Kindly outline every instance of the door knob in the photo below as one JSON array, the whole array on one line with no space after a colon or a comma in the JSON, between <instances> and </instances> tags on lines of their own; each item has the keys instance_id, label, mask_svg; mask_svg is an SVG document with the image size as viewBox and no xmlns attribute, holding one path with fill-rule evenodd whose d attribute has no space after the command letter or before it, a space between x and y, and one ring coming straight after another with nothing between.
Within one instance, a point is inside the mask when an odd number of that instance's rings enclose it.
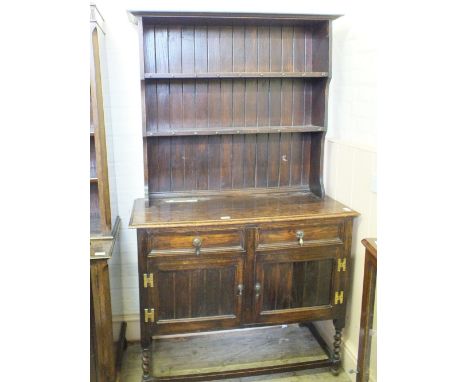
<instances>
[{"instance_id":1,"label":"door knob","mask_svg":"<svg viewBox=\"0 0 468 382\"><path fill-rule=\"evenodd\" d=\"M200 238L196 237L197 238L194 238L192 243L195 248L195 255L198 256L200 255L201 245L202 242Z\"/></svg>"},{"instance_id":2,"label":"door knob","mask_svg":"<svg viewBox=\"0 0 468 382\"><path fill-rule=\"evenodd\" d=\"M255 285L255 295L256 299L258 299L260 295L261 287L261 285L258 281Z\"/></svg>"},{"instance_id":3,"label":"door knob","mask_svg":"<svg viewBox=\"0 0 468 382\"><path fill-rule=\"evenodd\" d=\"M302 231L297 231L296 234L297 239L298 238L299 244L300 246L304 246L303 245L304 232Z\"/></svg>"}]
</instances>

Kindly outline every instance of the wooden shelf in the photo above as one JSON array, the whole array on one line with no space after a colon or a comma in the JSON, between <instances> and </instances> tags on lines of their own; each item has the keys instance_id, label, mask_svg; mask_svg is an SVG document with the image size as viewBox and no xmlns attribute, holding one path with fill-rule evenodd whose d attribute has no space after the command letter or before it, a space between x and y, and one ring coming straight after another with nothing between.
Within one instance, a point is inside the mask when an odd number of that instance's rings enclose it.
<instances>
[{"instance_id":1,"label":"wooden shelf","mask_svg":"<svg viewBox=\"0 0 468 382\"><path fill-rule=\"evenodd\" d=\"M91 177L90 179L90 183L98 183L98 178L94 177Z\"/></svg>"},{"instance_id":2,"label":"wooden shelf","mask_svg":"<svg viewBox=\"0 0 468 382\"><path fill-rule=\"evenodd\" d=\"M321 78L328 77L329 73L327 72L320 72L315 71L311 72L216 72L194 73L144 73L144 79L198 79L196 78L205 79L225 78L229 79L238 78Z\"/></svg>"},{"instance_id":3,"label":"wooden shelf","mask_svg":"<svg viewBox=\"0 0 468 382\"><path fill-rule=\"evenodd\" d=\"M243 134L287 133L300 132L319 132L326 131L326 128L322 126L308 125L303 126L272 126L244 127L246 126L229 128L223 127L214 127L199 129L187 127L183 129L166 130L154 132L147 132L145 136L148 137L171 136L182 136L205 135L220 135Z\"/></svg>"}]
</instances>

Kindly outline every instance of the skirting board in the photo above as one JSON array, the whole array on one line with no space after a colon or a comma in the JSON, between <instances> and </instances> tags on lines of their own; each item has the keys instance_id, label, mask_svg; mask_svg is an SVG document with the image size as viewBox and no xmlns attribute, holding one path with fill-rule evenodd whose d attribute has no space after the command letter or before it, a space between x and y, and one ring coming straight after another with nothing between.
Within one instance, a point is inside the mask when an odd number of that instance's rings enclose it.
<instances>
[{"instance_id":1,"label":"skirting board","mask_svg":"<svg viewBox=\"0 0 468 382\"><path fill-rule=\"evenodd\" d=\"M126 333L126 337L127 341L140 341L140 325L139 314L129 314L127 315L113 315L113 332L114 342L118 339L120 328L121 321L127 323Z\"/></svg>"}]
</instances>

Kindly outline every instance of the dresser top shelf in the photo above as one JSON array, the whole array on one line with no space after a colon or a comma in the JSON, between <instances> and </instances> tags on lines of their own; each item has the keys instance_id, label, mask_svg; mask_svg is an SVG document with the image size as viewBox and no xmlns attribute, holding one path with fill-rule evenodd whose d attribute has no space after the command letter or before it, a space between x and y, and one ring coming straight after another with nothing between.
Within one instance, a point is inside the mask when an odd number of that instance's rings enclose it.
<instances>
[{"instance_id":1,"label":"dresser top shelf","mask_svg":"<svg viewBox=\"0 0 468 382\"><path fill-rule=\"evenodd\" d=\"M220 224L224 225L235 224L252 224L264 222L273 222L309 219L344 217L353 217L358 216L357 212L328 197L320 200L311 193L306 191L293 192L264 193L229 196L200 196L156 198L150 199L149 205L145 205L145 199L139 199L135 200L131 219L129 224L131 228L168 228L184 226L204 226Z\"/></svg>"},{"instance_id":2,"label":"dresser top shelf","mask_svg":"<svg viewBox=\"0 0 468 382\"><path fill-rule=\"evenodd\" d=\"M203 12L180 12L162 11L158 12L141 10L128 10L129 14L135 17L141 17L146 19L146 21L151 21L160 23L173 21L178 22L193 22L200 21L204 23L211 22L229 21L233 23L266 22L270 23L281 22L291 25L307 22L326 20L334 20L342 16L341 14L292 14L270 13L243 13Z\"/></svg>"}]
</instances>

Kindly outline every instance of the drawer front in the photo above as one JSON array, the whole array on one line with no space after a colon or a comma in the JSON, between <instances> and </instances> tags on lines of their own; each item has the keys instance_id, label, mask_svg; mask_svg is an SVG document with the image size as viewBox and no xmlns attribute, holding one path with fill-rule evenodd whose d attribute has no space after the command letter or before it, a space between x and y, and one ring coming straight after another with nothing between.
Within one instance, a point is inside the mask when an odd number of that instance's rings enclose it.
<instances>
[{"instance_id":1,"label":"drawer front","mask_svg":"<svg viewBox=\"0 0 468 382\"><path fill-rule=\"evenodd\" d=\"M244 236L242 228L233 230L220 230L198 231L148 231L147 247L152 254L166 253L189 254L191 255L211 253L222 251L240 251L244 249Z\"/></svg>"},{"instance_id":2,"label":"drawer front","mask_svg":"<svg viewBox=\"0 0 468 382\"><path fill-rule=\"evenodd\" d=\"M335 244L339 244L342 243L343 231L343 222L330 222L327 223L300 225L291 224L287 226L261 228L259 231L258 246L259 249L279 246L298 247L314 245L319 245L328 242Z\"/></svg>"}]
</instances>

